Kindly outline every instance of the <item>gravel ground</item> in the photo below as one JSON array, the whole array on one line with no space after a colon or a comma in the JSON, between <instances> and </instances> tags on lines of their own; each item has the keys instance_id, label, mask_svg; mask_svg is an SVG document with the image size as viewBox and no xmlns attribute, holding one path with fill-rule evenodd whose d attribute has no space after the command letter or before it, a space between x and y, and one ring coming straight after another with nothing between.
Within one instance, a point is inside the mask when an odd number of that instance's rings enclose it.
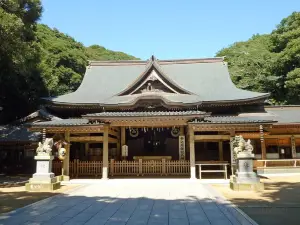
<instances>
[{"instance_id":1,"label":"gravel ground","mask_svg":"<svg viewBox=\"0 0 300 225\"><path fill-rule=\"evenodd\" d=\"M241 209L260 225L270 225L268 224L277 225L281 224L294 225L300 225L300 176L295 176L291 177L277 177L266 179L260 179L265 185L265 191L261 192L241 191L242 192L232 191L229 187L229 185L211 185L216 189L225 197Z\"/></svg>"}]
</instances>

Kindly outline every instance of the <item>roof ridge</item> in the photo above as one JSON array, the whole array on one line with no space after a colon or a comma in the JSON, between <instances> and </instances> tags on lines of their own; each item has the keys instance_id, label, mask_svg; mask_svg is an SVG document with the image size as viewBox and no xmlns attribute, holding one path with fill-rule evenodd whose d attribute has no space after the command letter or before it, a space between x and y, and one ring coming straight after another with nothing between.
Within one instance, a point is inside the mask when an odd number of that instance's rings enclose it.
<instances>
[{"instance_id":1,"label":"roof ridge","mask_svg":"<svg viewBox=\"0 0 300 225\"><path fill-rule=\"evenodd\" d=\"M178 64L199 63L207 63L220 62L224 62L224 57L207 57L205 58L200 58L180 59L172 59L160 60L155 58L155 62L156 61L160 64ZM97 61L93 60L89 61L89 66L96 66L115 65L135 65L148 64L149 61L152 61L153 57L150 58L152 59L146 60L121 60L101 61Z\"/></svg>"}]
</instances>

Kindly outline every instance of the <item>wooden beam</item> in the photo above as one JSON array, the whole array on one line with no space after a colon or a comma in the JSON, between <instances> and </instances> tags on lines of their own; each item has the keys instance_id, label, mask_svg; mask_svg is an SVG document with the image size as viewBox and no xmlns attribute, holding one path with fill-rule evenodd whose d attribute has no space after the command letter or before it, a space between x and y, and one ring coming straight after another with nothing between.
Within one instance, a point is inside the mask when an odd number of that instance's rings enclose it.
<instances>
[{"instance_id":1,"label":"wooden beam","mask_svg":"<svg viewBox=\"0 0 300 225\"><path fill-rule=\"evenodd\" d=\"M183 126L187 125L187 122L184 120L159 120L155 118L155 119L150 120L146 121L126 121L128 120L120 121L112 121L110 125L112 126L127 127L167 127L179 126Z\"/></svg>"},{"instance_id":2,"label":"wooden beam","mask_svg":"<svg viewBox=\"0 0 300 225\"><path fill-rule=\"evenodd\" d=\"M111 143L117 143L118 141L118 139L110 137L108 137L108 142Z\"/></svg>"},{"instance_id":3,"label":"wooden beam","mask_svg":"<svg viewBox=\"0 0 300 225\"><path fill-rule=\"evenodd\" d=\"M109 134L114 136L117 137L119 136L118 132L112 129L110 129L109 132Z\"/></svg>"},{"instance_id":4,"label":"wooden beam","mask_svg":"<svg viewBox=\"0 0 300 225\"><path fill-rule=\"evenodd\" d=\"M102 125L97 125L99 126L82 126L64 127L45 127L47 131L47 133L64 133L67 131L71 133L103 133L103 129ZM34 128L30 128L27 130L34 132L40 132L45 128L43 127L32 127Z\"/></svg>"},{"instance_id":5,"label":"wooden beam","mask_svg":"<svg viewBox=\"0 0 300 225\"><path fill-rule=\"evenodd\" d=\"M251 139L255 138L253 139L258 139L260 138L260 134L259 132L253 133L242 132L238 132L234 135L232 136L238 135L236 136L240 135L243 136L244 139Z\"/></svg>"},{"instance_id":6,"label":"wooden beam","mask_svg":"<svg viewBox=\"0 0 300 225\"><path fill-rule=\"evenodd\" d=\"M224 140L228 140L230 139L230 135L195 135L195 141L215 141Z\"/></svg>"},{"instance_id":7,"label":"wooden beam","mask_svg":"<svg viewBox=\"0 0 300 225\"><path fill-rule=\"evenodd\" d=\"M103 136L82 136L78 137L70 137L70 141L75 142L103 142Z\"/></svg>"},{"instance_id":8,"label":"wooden beam","mask_svg":"<svg viewBox=\"0 0 300 225\"><path fill-rule=\"evenodd\" d=\"M104 140L103 136L81 136L79 137L70 137L70 141L75 142L103 142ZM109 137L108 138L109 143L117 143L118 141L118 139L117 138Z\"/></svg>"},{"instance_id":9,"label":"wooden beam","mask_svg":"<svg viewBox=\"0 0 300 225\"><path fill-rule=\"evenodd\" d=\"M264 137L265 139L280 138L291 138L293 136L296 138L300 138L300 134L272 134Z\"/></svg>"},{"instance_id":10,"label":"wooden beam","mask_svg":"<svg viewBox=\"0 0 300 225\"><path fill-rule=\"evenodd\" d=\"M212 124L208 125L198 124L191 124L189 125L193 126L195 131L224 131L228 132L235 131L259 131L259 125L255 124L237 124L233 125L219 124ZM266 126L264 127L269 129L272 126L268 125L263 125Z\"/></svg>"}]
</instances>

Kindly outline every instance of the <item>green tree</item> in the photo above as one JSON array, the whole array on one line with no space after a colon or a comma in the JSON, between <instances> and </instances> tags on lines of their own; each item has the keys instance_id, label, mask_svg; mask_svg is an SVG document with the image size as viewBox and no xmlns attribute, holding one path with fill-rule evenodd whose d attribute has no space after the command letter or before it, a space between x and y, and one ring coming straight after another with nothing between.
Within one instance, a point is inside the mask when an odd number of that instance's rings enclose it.
<instances>
[{"instance_id":1,"label":"green tree","mask_svg":"<svg viewBox=\"0 0 300 225\"><path fill-rule=\"evenodd\" d=\"M271 42L270 41L269 35L254 35L252 38L245 42L238 42L227 48L223 49L217 53L217 56L226 56L225 60L227 61L231 76L233 81L238 87L243 89L261 92L270 92L275 99L281 93L278 93L278 87L280 82L278 77L271 72L273 66L276 59L276 55L269 50Z\"/></svg>"},{"instance_id":2,"label":"green tree","mask_svg":"<svg viewBox=\"0 0 300 225\"><path fill-rule=\"evenodd\" d=\"M300 12L295 12L286 18L285 17L271 34L263 35L255 35L247 41L235 43L227 48L223 49L217 53L217 56L226 56L233 81L238 87L249 90L267 92L271 93L271 102L278 104L300 104L300 32Z\"/></svg>"},{"instance_id":3,"label":"green tree","mask_svg":"<svg viewBox=\"0 0 300 225\"><path fill-rule=\"evenodd\" d=\"M1 114L3 120L9 120L17 118L18 115L22 115L30 112L36 106L38 98L44 89L43 83L40 77L38 68L39 58L39 50L35 40L36 23L40 17L42 10L41 2L38 0L25 0L21 1L9 0L2 0L0 3L0 104L3 108L3 112Z\"/></svg>"},{"instance_id":4,"label":"green tree","mask_svg":"<svg viewBox=\"0 0 300 225\"><path fill-rule=\"evenodd\" d=\"M284 87L284 92L281 97L286 99L288 103L293 104L300 104L300 46L300 12L294 12L288 17L283 19L276 29L272 32L271 36L271 40L273 45L272 51L277 52L278 56L277 60L274 66L274 71L282 78L282 82Z\"/></svg>"},{"instance_id":5,"label":"green tree","mask_svg":"<svg viewBox=\"0 0 300 225\"><path fill-rule=\"evenodd\" d=\"M54 96L64 94L75 90L80 85L87 63L87 58L85 54L85 47L81 43L77 42L71 37L60 32L56 29L51 29L45 25L39 24L37 31L37 43L41 50L41 61L40 63L41 75L46 85L48 92L47 96Z\"/></svg>"},{"instance_id":6,"label":"green tree","mask_svg":"<svg viewBox=\"0 0 300 225\"><path fill-rule=\"evenodd\" d=\"M91 60L134 60L138 59L133 56L126 54L122 52L117 52L109 50L101 46L97 45L93 45L86 48L86 54L88 59Z\"/></svg>"},{"instance_id":7,"label":"green tree","mask_svg":"<svg viewBox=\"0 0 300 225\"><path fill-rule=\"evenodd\" d=\"M93 45L89 47L85 47L82 43L78 42L73 38L65 34L60 32L56 29L52 29L45 25L39 24L37 27L37 43L42 52L40 66L41 74L48 91L48 96L55 96L65 94L74 91L79 87L88 64L88 60L122 60L137 59L134 57L121 52L114 52L98 45Z\"/></svg>"}]
</instances>

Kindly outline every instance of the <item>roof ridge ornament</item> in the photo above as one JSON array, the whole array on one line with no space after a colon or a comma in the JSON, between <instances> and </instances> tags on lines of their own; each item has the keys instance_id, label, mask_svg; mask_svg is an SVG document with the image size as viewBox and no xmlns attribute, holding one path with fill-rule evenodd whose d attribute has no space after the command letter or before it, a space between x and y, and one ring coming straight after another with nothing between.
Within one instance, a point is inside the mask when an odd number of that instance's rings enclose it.
<instances>
[{"instance_id":1,"label":"roof ridge ornament","mask_svg":"<svg viewBox=\"0 0 300 225\"><path fill-rule=\"evenodd\" d=\"M155 56L153 54L151 57L151 61L156 61L157 60Z\"/></svg>"}]
</instances>

